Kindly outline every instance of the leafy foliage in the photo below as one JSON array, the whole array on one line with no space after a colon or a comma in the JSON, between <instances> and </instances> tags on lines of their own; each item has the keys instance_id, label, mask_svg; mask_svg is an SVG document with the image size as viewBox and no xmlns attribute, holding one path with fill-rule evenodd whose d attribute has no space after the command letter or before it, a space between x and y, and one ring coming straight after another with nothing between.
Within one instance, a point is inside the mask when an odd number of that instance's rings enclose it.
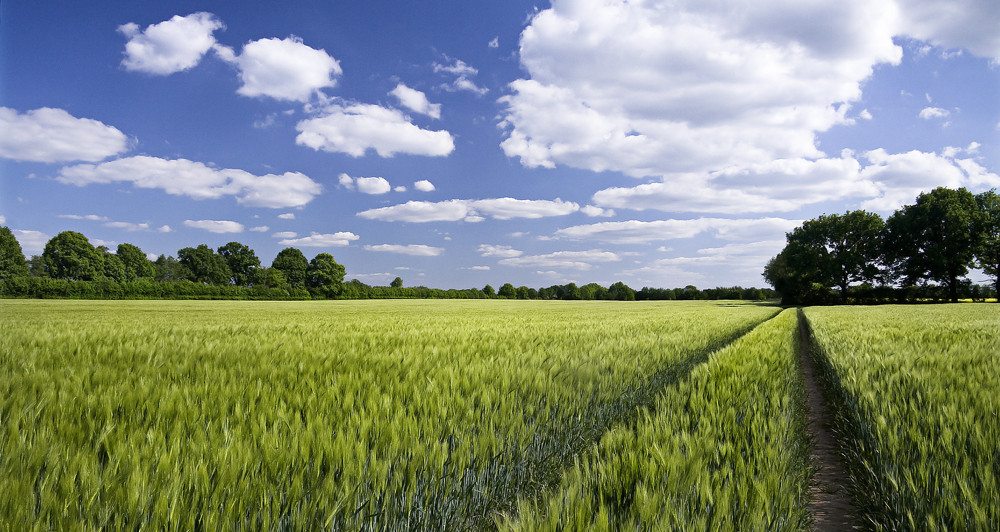
<instances>
[{"instance_id":1,"label":"leafy foliage","mask_svg":"<svg viewBox=\"0 0 1000 532\"><path fill-rule=\"evenodd\" d=\"M57 279L78 280L95 280L103 277L103 262L102 255L89 241L83 234L72 231L65 231L58 234L47 242L42 255L42 261L47 276Z\"/></svg>"},{"instance_id":2,"label":"leafy foliage","mask_svg":"<svg viewBox=\"0 0 1000 532\"><path fill-rule=\"evenodd\" d=\"M0 226L0 280L8 279L28 275L29 271L22 249L16 238L8 227L4 226Z\"/></svg>"}]
</instances>

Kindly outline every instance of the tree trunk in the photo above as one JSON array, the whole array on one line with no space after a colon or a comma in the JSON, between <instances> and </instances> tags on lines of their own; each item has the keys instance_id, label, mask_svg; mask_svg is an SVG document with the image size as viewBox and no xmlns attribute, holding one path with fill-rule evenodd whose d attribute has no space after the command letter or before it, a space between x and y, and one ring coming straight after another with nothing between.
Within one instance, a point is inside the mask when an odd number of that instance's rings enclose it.
<instances>
[{"instance_id":1,"label":"tree trunk","mask_svg":"<svg viewBox=\"0 0 1000 532\"><path fill-rule=\"evenodd\" d=\"M956 303L958 302L957 279L957 275L951 275L949 282L949 298L951 302Z\"/></svg>"}]
</instances>

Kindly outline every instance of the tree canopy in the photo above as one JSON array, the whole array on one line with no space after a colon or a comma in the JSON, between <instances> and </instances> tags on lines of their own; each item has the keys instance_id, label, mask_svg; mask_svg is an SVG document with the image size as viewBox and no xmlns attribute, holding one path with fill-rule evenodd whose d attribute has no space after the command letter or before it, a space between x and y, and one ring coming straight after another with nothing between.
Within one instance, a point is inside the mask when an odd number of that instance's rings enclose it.
<instances>
[{"instance_id":1,"label":"tree canopy","mask_svg":"<svg viewBox=\"0 0 1000 532\"><path fill-rule=\"evenodd\" d=\"M23 254L22 248L10 229L5 226L0 226L0 280L23 276L27 276L29 272L27 263Z\"/></svg>"},{"instance_id":2,"label":"tree canopy","mask_svg":"<svg viewBox=\"0 0 1000 532\"><path fill-rule=\"evenodd\" d=\"M80 280L88 281L103 278L103 262L102 255L89 241L83 234L72 231L63 231L48 241L42 253L43 266L47 276L57 279Z\"/></svg>"}]
</instances>

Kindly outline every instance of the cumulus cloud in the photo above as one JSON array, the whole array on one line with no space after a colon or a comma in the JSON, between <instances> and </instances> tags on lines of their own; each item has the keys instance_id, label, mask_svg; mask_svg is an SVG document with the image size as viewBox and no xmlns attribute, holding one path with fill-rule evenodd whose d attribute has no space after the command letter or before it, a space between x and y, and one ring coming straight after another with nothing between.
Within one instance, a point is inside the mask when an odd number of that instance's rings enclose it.
<instances>
[{"instance_id":1,"label":"cumulus cloud","mask_svg":"<svg viewBox=\"0 0 1000 532\"><path fill-rule=\"evenodd\" d=\"M840 158L808 159L782 159L740 167L732 167L702 174L688 174L665 177L658 182L644 184L633 187L617 187L601 190L594 194L593 203L598 206L642 210L649 209L674 212L720 213L731 214L793 211L811 203L851 198L869 198L878 194L878 188L860 174L861 165L848 151Z\"/></svg>"},{"instance_id":2,"label":"cumulus cloud","mask_svg":"<svg viewBox=\"0 0 1000 532\"><path fill-rule=\"evenodd\" d=\"M308 237L284 239L279 241L279 244L289 246L314 247L339 247L348 246L350 242L360 239L359 235L349 232L339 232L331 234L322 234L314 232Z\"/></svg>"},{"instance_id":3,"label":"cumulus cloud","mask_svg":"<svg viewBox=\"0 0 1000 532\"><path fill-rule=\"evenodd\" d=\"M150 229L149 223L139 223L116 221L110 221L102 225L110 228L123 230L131 232L140 231L145 231Z\"/></svg>"},{"instance_id":4,"label":"cumulus cloud","mask_svg":"<svg viewBox=\"0 0 1000 532\"><path fill-rule=\"evenodd\" d=\"M23 252L28 258L32 255L40 255L43 251L45 245L51 237L43 232L31 230L23 230L13 229L11 230L21 247Z\"/></svg>"},{"instance_id":5,"label":"cumulus cloud","mask_svg":"<svg viewBox=\"0 0 1000 532\"><path fill-rule=\"evenodd\" d=\"M633 220L573 226L556 231L555 236L559 238L588 241L601 241L619 244L640 244L677 239L689 238L705 234L728 240L759 240L783 238L785 233L800 224L801 220L790 220L779 218L739 219L706 218L695 219L674 219L650 221Z\"/></svg>"},{"instance_id":6,"label":"cumulus cloud","mask_svg":"<svg viewBox=\"0 0 1000 532\"><path fill-rule=\"evenodd\" d=\"M237 169L218 169L185 159L170 160L147 156L136 156L98 164L83 164L62 168L56 180L61 182L81 186L92 184L129 183L136 187L160 189L170 194L187 196L196 199L214 199L233 195L239 203L247 206L277 208L303 206L321 192L322 187L305 175L297 172L287 172L281 175L271 174L259 176Z\"/></svg>"},{"instance_id":7,"label":"cumulus cloud","mask_svg":"<svg viewBox=\"0 0 1000 532\"><path fill-rule=\"evenodd\" d=\"M187 227L199 229L214 233L241 233L244 229L243 225L235 221L213 220L186 220L182 223Z\"/></svg>"},{"instance_id":8,"label":"cumulus cloud","mask_svg":"<svg viewBox=\"0 0 1000 532\"><path fill-rule=\"evenodd\" d=\"M296 238L299 235L295 232L291 231L286 231L284 232L276 232L271 235L273 238L288 239Z\"/></svg>"},{"instance_id":9,"label":"cumulus cloud","mask_svg":"<svg viewBox=\"0 0 1000 532\"><path fill-rule=\"evenodd\" d=\"M287 220L294 220L295 218L295 214L293 213L284 213L277 216L278 219Z\"/></svg>"},{"instance_id":10,"label":"cumulus cloud","mask_svg":"<svg viewBox=\"0 0 1000 532\"><path fill-rule=\"evenodd\" d=\"M592 217L610 217L614 216L615 212L609 209L603 209L599 207L592 205L586 205L579 210L586 215Z\"/></svg>"},{"instance_id":11,"label":"cumulus cloud","mask_svg":"<svg viewBox=\"0 0 1000 532\"><path fill-rule=\"evenodd\" d=\"M428 180L419 180L414 182L413 187L417 190L423 192L430 192L435 190L435 186Z\"/></svg>"},{"instance_id":12,"label":"cumulus cloud","mask_svg":"<svg viewBox=\"0 0 1000 532\"><path fill-rule=\"evenodd\" d=\"M588 0L555 0L551 8L538 12L520 37L520 59L530 77L510 83L511 94L499 99L504 108L501 124L508 133L501 147L528 167L564 165L597 171L616 170L636 177L761 164L774 159L815 158L824 156L815 146L815 134L846 121L847 104L861 98L861 84L879 63L898 63L903 51L891 41L897 18L892 3L851 0L842 3L740 2L739 8L725 9L696 0L635 2Z\"/></svg>"},{"instance_id":13,"label":"cumulus cloud","mask_svg":"<svg viewBox=\"0 0 1000 532\"><path fill-rule=\"evenodd\" d=\"M862 208L883 212L890 212L914 201L919 194L941 186L952 188L965 187L975 191L996 187L1000 187L1000 176L987 170L974 159L956 159L961 150L947 148L945 156L916 150L898 154L889 154L883 149L868 151L864 155L870 164L861 171L862 177L874 183L879 192L877 196L862 203Z\"/></svg>"},{"instance_id":14,"label":"cumulus cloud","mask_svg":"<svg viewBox=\"0 0 1000 532\"><path fill-rule=\"evenodd\" d=\"M270 230L271 229L267 226L257 226L249 229L249 231L254 232L266 232Z\"/></svg>"},{"instance_id":15,"label":"cumulus cloud","mask_svg":"<svg viewBox=\"0 0 1000 532\"><path fill-rule=\"evenodd\" d=\"M307 45L298 37L290 36L284 39L266 38L247 43L238 57L230 48L217 46L216 51L221 58L236 65L242 85L236 92L247 97L268 97L280 100L307 102L322 89L335 86L342 71L338 61L321 49L315 49Z\"/></svg>"},{"instance_id":16,"label":"cumulus cloud","mask_svg":"<svg viewBox=\"0 0 1000 532\"><path fill-rule=\"evenodd\" d=\"M499 261L502 265L521 267L548 268L575 269L583 271L591 269L594 263L618 262L622 259L615 253L594 249L585 251L559 251L546 254L506 258Z\"/></svg>"},{"instance_id":17,"label":"cumulus cloud","mask_svg":"<svg viewBox=\"0 0 1000 532\"><path fill-rule=\"evenodd\" d=\"M396 97L399 101L401 105L414 112L426 115L439 120L441 114L441 104L434 104L430 103L425 94L418 90L409 87L400 82L389 94Z\"/></svg>"},{"instance_id":18,"label":"cumulus cloud","mask_svg":"<svg viewBox=\"0 0 1000 532\"><path fill-rule=\"evenodd\" d=\"M0 157L14 160L49 163L79 161L96 162L128 150L128 138L119 130L94 119L76 118L63 109L40 108L21 114L14 109L0 106Z\"/></svg>"},{"instance_id":19,"label":"cumulus cloud","mask_svg":"<svg viewBox=\"0 0 1000 532\"><path fill-rule=\"evenodd\" d=\"M478 247L478 251L482 257L493 257L508 258L523 256L523 251L517 250L509 246L500 246L483 244Z\"/></svg>"},{"instance_id":20,"label":"cumulus cloud","mask_svg":"<svg viewBox=\"0 0 1000 532\"><path fill-rule=\"evenodd\" d=\"M940 118L947 118L951 113L947 110L942 108L932 107L924 107L917 116L925 120L930 120Z\"/></svg>"},{"instance_id":21,"label":"cumulus cloud","mask_svg":"<svg viewBox=\"0 0 1000 532\"><path fill-rule=\"evenodd\" d=\"M400 111L370 104L353 103L349 104L333 104L327 107L321 116L300 121L295 128L300 132L296 139L297 144L323 151L345 153L354 157L362 157L370 148L382 157L391 157L398 153L431 156L446 156L454 150L454 142L450 133L444 130L434 131L423 129L415 125Z\"/></svg>"},{"instance_id":22,"label":"cumulus cloud","mask_svg":"<svg viewBox=\"0 0 1000 532\"><path fill-rule=\"evenodd\" d=\"M147 26L142 32L137 24L129 23L119 26L118 30L127 38L122 64L127 70L138 71L159 75L166 75L195 67L216 42L213 33L224 26L214 15L204 12L197 12L183 17L178 15L169 20Z\"/></svg>"},{"instance_id":23,"label":"cumulus cloud","mask_svg":"<svg viewBox=\"0 0 1000 532\"><path fill-rule=\"evenodd\" d=\"M363 211L357 214L363 218L387 221L419 222L452 221L462 220L472 222L482 221L486 215L499 220L518 218L536 219L544 217L565 215L579 210L578 204L557 199L553 201L547 200L520 200L512 198L497 198L478 200L450 200L439 202L409 201L403 204Z\"/></svg>"},{"instance_id":24,"label":"cumulus cloud","mask_svg":"<svg viewBox=\"0 0 1000 532\"><path fill-rule=\"evenodd\" d=\"M384 194L390 192L391 187L387 180L381 177L360 177L355 179L355 184L358 191L365 194L378 195Z\"/></svg>"},{"instance_id":25,"label":"cumulus cloud","mask_svg":"<svg viewBox=\"0 0 1000 532\"><path fill-rule=\"evenodd\" d=\"M955 0L947 2L939 2L927 0L897 0L901 18L901 32L911 37L945 48L964 48L979 56L1000 60L1000 29L996 22L1000 17L1000 4L992 0Z\"/></svg>"},{"instance_id":26,"label":"cumulus cloud","mask_svg":"<svg viewBox=\"0 0 1000 532\"><path fill-rule=\"evenodd\" d=\"M442 248L423 245L403 245L381 244L379 245L365 245L364 249L370 251L395 253L416 256L438 256L445 250Z\"/></svg>"}]
</instances>

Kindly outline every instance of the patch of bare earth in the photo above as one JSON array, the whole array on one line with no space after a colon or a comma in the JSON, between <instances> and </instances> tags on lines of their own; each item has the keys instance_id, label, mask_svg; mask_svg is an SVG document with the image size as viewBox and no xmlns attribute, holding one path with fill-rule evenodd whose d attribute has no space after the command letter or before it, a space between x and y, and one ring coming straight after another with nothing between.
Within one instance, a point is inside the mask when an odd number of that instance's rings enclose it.
<instances>
[{"instance_id":1,"label":"patch of bare earth","mask_svg":"<svg viewBox=\"0 0 1000 532\"><path fill-rule=\"evenodd\" d=\"M809 508L813 518L814 531L862 530L856 519L857 512L847 488L849 480L838 445L831 432L832 415L824 399L818 384L815 365L809 351L811 342L810 334L803 315L800 309L799 314L800 355L808 414L808 430L812 445L810 460L814 472L810 488L811 499Z\"/></svg>"}]
</instances>

